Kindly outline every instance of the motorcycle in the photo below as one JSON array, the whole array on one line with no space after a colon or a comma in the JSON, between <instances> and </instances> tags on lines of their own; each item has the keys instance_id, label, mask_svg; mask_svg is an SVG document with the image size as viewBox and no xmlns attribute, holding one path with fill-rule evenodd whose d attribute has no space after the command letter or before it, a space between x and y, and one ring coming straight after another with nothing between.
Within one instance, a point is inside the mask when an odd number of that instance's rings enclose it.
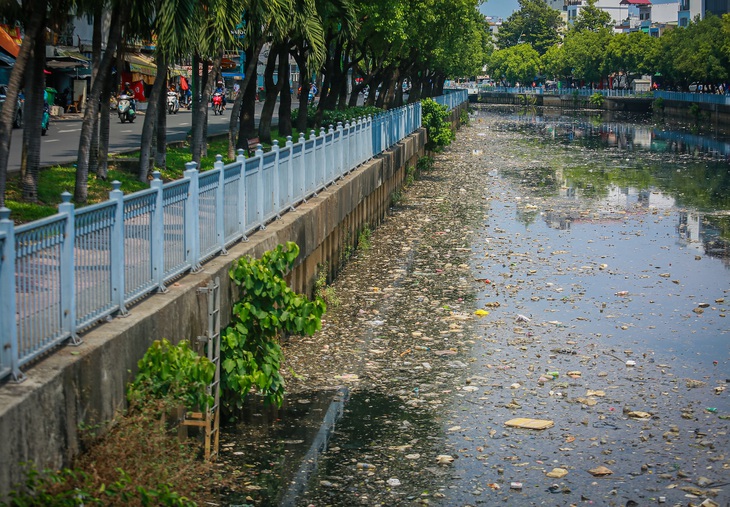
<instances>
[{"instance_id":1,"label":"motorcycle","mask_svg":"<svg viewBox=\"0 0 730 507\"><path fill-rule=\"evenodd\" d=\"M126 121L133 122L136 116L136 112L132 104L132 98L125 94L123 94L119 97L117 109L119 118L122 124L126 122Z\"/></svg>"},{"instance_id":2,"label":"motorcycle","mask_svg":"<svg viewBox=\"0 0 730 507\"><path fill-rule=\"evenodd\" d=\"M42 135L45 136L49 127L50 117L50 108L48 103L44 102L43 112L42 117L41 123Z\"/></svg>"},{"instance_id":3,"label":"motorcycle","mask_svg":"<svg viewBox=\"0 0 730 507\"><path fill-rule=\"evenodd\" d=\"M214 115L223 114L223 94L219 92L215 92L212 97L212 104Z\"/></svg>"},{"instance_id":4,"label":"motorcycle","mask_svg":"<svg viewBox=\"0 0 730 507\"><path fill-rule=\"evenodd\" d=\"M173 91L167 91L167 106L168 114L175 114L179 111L180 105L177 94Z\"/></svg>"}]
</instances>

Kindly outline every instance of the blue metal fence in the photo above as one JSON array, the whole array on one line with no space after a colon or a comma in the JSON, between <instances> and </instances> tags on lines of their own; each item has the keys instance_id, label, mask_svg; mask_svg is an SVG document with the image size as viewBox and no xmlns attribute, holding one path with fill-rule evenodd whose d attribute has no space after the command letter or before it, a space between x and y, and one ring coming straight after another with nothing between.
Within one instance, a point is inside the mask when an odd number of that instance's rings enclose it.
<instances>
[{"instance_id":1,"label":"blue metal fence","mask_svg":"<svg viewBox=\"0 0 730 507\"><path fill-rule=\"evenodd\" d=\"M78 333L115 313L126 313L129 304L155 291L164 291L166 282L184 273L198 269L201 263L268 223L328 186L377 154L386 150L421 126L421 104L415 103L369 118L361 118L300 137L295 144L290 137L282 148L275 141L271 151L264 153L260 145L252 158L245 158L242 149L234 162L225 165L219 155L212 170L199 172L195 163L188 163L182 179L164 184L156 171L148 189L124 196L116 180L108 201L76 210L68 193L64 193L56 215L14 228L8 208L0 208L0 378L22 379L20 368L70 338L76 342ZM466 91L459 91L436 99L451 108L468 100Z\"/></svg>"},{"instance_id":2,"label":"blue metal fence","mask_svg":"<svg viewBox=\"0 0 730 507\"><path fill-rule=\"evenodd\" d=\"M730 95L726 94L697 93L687 92L675 92L659 90L642 92L637 92L630 89L608 89L574 88L555 89L555 88L548 90L541 86L535 87L503 87L480 85L478 91L487 92L493 92L513 94L558 95L571 95L576 94L580 96L590 96L596 93L609 97L663 98L665 100L677 101L695 103L703 103L725 105L730 105Z\"/></svg>"}]
</instances>

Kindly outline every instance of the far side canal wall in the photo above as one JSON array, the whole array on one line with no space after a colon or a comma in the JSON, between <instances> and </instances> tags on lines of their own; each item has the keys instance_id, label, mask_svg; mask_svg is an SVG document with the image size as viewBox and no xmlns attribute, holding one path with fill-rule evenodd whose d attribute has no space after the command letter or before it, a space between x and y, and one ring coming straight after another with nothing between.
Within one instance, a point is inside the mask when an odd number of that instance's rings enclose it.
<instances>
[{"instance_id":1,"label":"far side canal wall","mask_svg":"<svg viewBox=\"0 0 730 507\"><path fill-rule=\"evenodd\" d=\"M583 109L648 113L652 112L670 119L708 126L720 131L730 131L730 106L717 104L707 103L664 100L660 110L656 110L656 104L653 97L606 97L602 106L598 107L590 104L588 96L575 96L571 94L555 95L524 94L500 92L481 92L477 95L470 95L470 101L481 103L523 106L538 106L555 107L569 109Z\"/></svg>"},{"instance_id":2,"label":"far side canal wall","mask_svg":"<svg viewBox=\"0 0 730 507\"><path fill-rule=\"evenodd\" d=\"M228 253L208 261L199 273L186 275L167 288L168 292L151 296L130 309L129 316L112 320L85 334L81 345L58 350L25 372L28 379L19 384L6 383L0 387L0 500L16 485L23 480L22 462L34 462L39 469L66 467L84 448L84 428L93 428L99 434L126 405L125 390L137 369L137 363L154 340L165 338L175 342L185 339L193 341L206 332L208 319L207 296L197 290L219 276L221 283L221 318L223 327L229 323L233 303L238 297L236 286L231 283L228 272L238 258L245 255L257 257L283 243L293 241L299 245L301 252L290 278L290 284L296 291L310 294L322 266L326 265L331 276L337 272L344 253L356 248L359 232L366 227L374 228L385 218L394 192L402 187L408 172L425 153L426 129L420 129L388 151L371 160L305 203L251 236L249 241L235 244ZM457 123L465 104L451 112L451 120Z\"/></svg>"}]
</instances>

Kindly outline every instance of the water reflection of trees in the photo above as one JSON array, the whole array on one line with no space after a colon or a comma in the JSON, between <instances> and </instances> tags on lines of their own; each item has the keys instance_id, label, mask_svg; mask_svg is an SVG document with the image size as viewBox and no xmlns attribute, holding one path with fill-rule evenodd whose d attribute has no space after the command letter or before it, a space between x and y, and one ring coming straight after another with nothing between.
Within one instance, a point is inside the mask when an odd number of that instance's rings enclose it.
<instances>
[{"instance_id":1,"label":"water reflection of trees","mask_svg":"<svg viewBox=\"0 0 730 507\"><path fill-rule=\"evenodd\" d=\"M589 116L578 118L563 116L559 110L544 109L535 111L534 115L527 114L523 111L508 113L510 121L501 123L501 128L536 134L541 137L566 144L578 143L587 148L613 148L623 151L643 151L687 155L699 158L730 162L730 140L686 131L679 127L666 125L662 128L657 128L652 125L628 122L620 116L613 122L614 115L607 115L612 120L606 120L600 116Z\"/></svg>"}]
</instances>

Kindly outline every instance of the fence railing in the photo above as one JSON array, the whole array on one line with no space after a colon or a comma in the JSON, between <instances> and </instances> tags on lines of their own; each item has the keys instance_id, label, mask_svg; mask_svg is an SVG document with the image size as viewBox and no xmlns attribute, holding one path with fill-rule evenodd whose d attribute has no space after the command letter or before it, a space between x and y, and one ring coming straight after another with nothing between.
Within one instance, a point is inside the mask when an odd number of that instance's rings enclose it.
<instances>
[{"instance_id":1,"label":"fence railing","mask_svg":"<svg viewBox=\"0 0 730 507\"><path fill-rule=\"evenodd\" d=\"M730 95L706 93L676 92L660 90L638 92L630 89L600 89L580 88L546 89L542 87L503 87L487 86L481 85L478 91L514 94L555 95L571 95L576 94L580 96L590 96L596 93L599 93L607 97L626 97L661 98L668 100L696 103L703 103L725 105L730 105Z\"/></svg>"},{"instance_id":2,"label":"fence railing","mask_svg":"<svg viewBox=\"0 0 730 507\"><path fill-rule=\"evenodd\" d=\"M296 142L289 137L283 147L275 140L271 151L264 153L260 144L253 157L245 158L241 149L234 163L224 164L220 155L211 170L199 172L195 163L188 163L182 179L163 184L157 171L148 189L125 195L116 180L107 201L75 210L70 193L64 193L57 215L15 227L8 208L0 208L0 380L10 375L15 381L23 378L20 368L67 340L77 341L78 333L112 315L126 313L128 305L155 291L163 291L171 279L199 268L202 263L270 222L409 135L421 126L421 104L413 103L373 117L361 118L305 136L301 134ZM467 100L466 93L447 95L447 106L452 107Z\"/></svg>"},{"instance_id":3,"label":"fence railing","mask_svg":"<svg viewBox=\"0 0 730 507\"><path fill-rule=\"evenodd\" d=\"M658 90L654 92L654 97L666 100L702 103L725 105L730 105L730 95L706 93L674 92Z\"/></svg>"}]
</instances>

